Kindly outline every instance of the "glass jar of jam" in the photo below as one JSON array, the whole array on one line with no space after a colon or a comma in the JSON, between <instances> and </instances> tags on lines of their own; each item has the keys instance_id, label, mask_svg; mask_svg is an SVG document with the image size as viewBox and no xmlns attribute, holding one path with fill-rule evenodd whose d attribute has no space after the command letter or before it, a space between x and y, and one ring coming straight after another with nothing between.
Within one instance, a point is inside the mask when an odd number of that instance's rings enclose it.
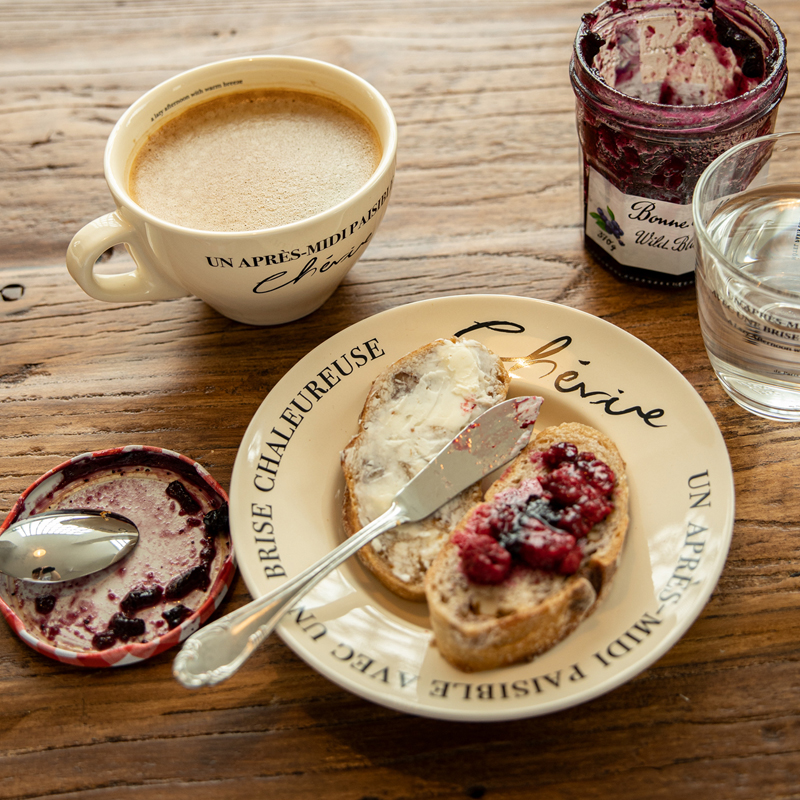
<instances>
[{"instance_id":1,"label":"glass jar of jam","mask_svg":"<svg viewBox=\"0 0 800 800\"><path fill-rule=\"evenodd\" d=\"M685 286L693 284L695 260L691 200L697 179L709 163L736 143L772 132L787 80L785 38L774 21L746 0L609 0L583 16L576 39L569 73L576 96L577 123L581 152L585 244L596 260L619 278L653 286Z\"/></svg>"}]
</instances>

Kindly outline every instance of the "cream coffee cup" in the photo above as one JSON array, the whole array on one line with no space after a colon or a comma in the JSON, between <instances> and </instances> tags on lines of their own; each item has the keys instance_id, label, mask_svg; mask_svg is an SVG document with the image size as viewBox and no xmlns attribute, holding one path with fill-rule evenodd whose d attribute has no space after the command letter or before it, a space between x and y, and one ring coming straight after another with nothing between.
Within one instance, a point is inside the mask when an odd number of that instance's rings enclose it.
<instances>
[{"instance_id":1,"label":"cream coffee cup","mask_svg":"<svg viewBox=\"0 0 800 800\"><path fill-rule=\"evenodd\" d=\"M308 315L326 301L365 250L384 215L392 186L396 165L397 127L390 107L378 91L358 76L328 63L299 57L259 56L219 61L181 74L148 91L125 112L112 131L105 150L104 173L117 209L84 226L74 237L66 254L69 273L88 295L111 302L154 301L194 295L229 318L251 325L277 325ZM130 185L136 155L145 143L154 142L159 130L199 104L262 90L274 90L287 98L293 93L342 110L368 128L377 144L374 172L352 193L323 210L292 220L249 230L212 229L166 220L133 200ZM340 163L321 162L304 184L289 187L307 199L326 193L333 176L352 169L347 158ZM238 192L223 193L176 178L174 170L157 179L155 186L187 190L194 201L209 194L222 209L242 201ZM135 263L135 270L120 274L105 274L95 269L96 262L106 249L124 243ZM263 196L267 198L285 191L264 185ZM317 152L311 139L311 146L291 153Z\"/></svg>"}]
</instances>

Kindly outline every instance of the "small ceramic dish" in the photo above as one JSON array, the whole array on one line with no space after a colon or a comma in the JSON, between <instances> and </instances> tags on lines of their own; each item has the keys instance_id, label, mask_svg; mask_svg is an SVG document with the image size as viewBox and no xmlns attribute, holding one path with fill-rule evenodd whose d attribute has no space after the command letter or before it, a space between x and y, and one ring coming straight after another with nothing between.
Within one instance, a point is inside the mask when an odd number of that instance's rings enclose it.
<instances>
[{"instance_id":1,"label":"small ceramic dish","mask_svg":"<svg viewBox=\"0 0 800 800\"><path fill-rule=\"evenodd\" d=\"M19 519L54 508L97 508L115 511L131 519L140 530L139 545L124 560L93 575L57 584L33 584L0 575L0 610L17 635L33 649L63 663L89 667L122 666L137 663L169 649L198 629L213 613L226 594L236 570L227 520L227 494L202 466L180 454L160 448L135 445L79 455L43 474L22 494L0 528L0 534Z\"/></svg>"}]
</instances>

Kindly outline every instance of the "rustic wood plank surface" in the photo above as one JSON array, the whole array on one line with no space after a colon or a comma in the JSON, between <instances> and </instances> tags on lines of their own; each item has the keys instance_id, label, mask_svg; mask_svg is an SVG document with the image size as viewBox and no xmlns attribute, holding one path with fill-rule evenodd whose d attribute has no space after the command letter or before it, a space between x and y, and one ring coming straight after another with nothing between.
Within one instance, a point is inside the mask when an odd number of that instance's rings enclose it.
<instances>
[{"instance_id":1,"label":"rustic wood plank surface","mask_svg":"<svg viewBox=\"0 0 800 800\"><path fill-rule=\"evenodd\" d=\"M313 347L350 324L402 303L460 293L489 292L553 300L611 321L659 351L686 376L709 406L726 439L735 473L737 506L733 545L718 587L700 618L670 652L629 683L587 704L551 716L509 723L463 724L425 720L372 705L331 684L273 637L230 682L202 692L187 692L172 679L170 652L130 670L77 670L40 657L0 625L0 798L331 798L335 800L422 798L800 798L800 499L798 427L759 420L734 406L715 381L701 343L693 290L666 292L623 285L599 268L582 249L574 104L567 69L577 22L592 3L575 0L436 0L305 0L301 2L140 0L0 2L0 508L8 509L33 478L76 453L134 442L169 447L199 460L226 488L243 431L262 400L284 373ZM179 71L224 57L271 52L315 56L354 70L380 88L396 112L400 134L397 177L386 219L366 255L320 312L281 328L252 328L224 319L196 299L114 306L86 297L64 269L64 250L79 227L112 207L101 169L105 139L122 111L147 89ZM777 20L789 40L790 85L777 122L779 130L800 130L800 8L795 0L764 0L758 4ZM222 610L234 609L250 598L240 578Z\"/></svg>"}]
</instances>

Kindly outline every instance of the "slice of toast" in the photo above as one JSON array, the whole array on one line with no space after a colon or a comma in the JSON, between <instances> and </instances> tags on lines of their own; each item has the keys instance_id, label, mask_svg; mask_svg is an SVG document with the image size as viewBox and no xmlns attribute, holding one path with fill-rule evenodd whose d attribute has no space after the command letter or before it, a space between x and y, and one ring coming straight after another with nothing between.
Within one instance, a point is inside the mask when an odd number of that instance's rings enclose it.
<instances>
[{"instance_id":1,"label":"slice of toast","mask_svg":"<svg viewBox=\"0 0 800 800\"><path fill-rule=\"evenodd\" d=\"M359 419L358 431L343 451L341 461L346 483L342 521L349 537L388 509L395 494L468 424L487 409L505 399L510 378L499 357L475 340L450 338L436 340L404 356L374 380ZM481 498L480 486L475 484L422 522L405 524L385 533L359 551L359 558L388 588L403 598L419 601L425 600L424 583L425 573L463 513Z\"/></svg>"},{"instance_id":2,"label":"slice of toast","mask_svg":"<svg viewBox=\"0 0 800 800\"><path fill-rule=\"evenodd\" d=\"M613 442L597 430L578 423L567 423L541 431L487 492L485 500L470 510L457 527L456 532L469 529L469 521L476 514L486 513L486 506L501 492L528 479L541 477L549 471L537 453L543 453L558 442L573 442L581 452L592 452L615 472L615 479L611 498L614 508L607 517L593 526L586 537L578 540L583 553L576 573L565 575L516 562L507 578L498 584L481 584L469 579L463 568L459 546L452 538L445 544L426 576L426 592L436 645L447 660L464 671L486 670L532 659L565 638L590 614L605 595L616 570L628 527L628 488L624 462Z\"/></svg>"}]
</instances>

